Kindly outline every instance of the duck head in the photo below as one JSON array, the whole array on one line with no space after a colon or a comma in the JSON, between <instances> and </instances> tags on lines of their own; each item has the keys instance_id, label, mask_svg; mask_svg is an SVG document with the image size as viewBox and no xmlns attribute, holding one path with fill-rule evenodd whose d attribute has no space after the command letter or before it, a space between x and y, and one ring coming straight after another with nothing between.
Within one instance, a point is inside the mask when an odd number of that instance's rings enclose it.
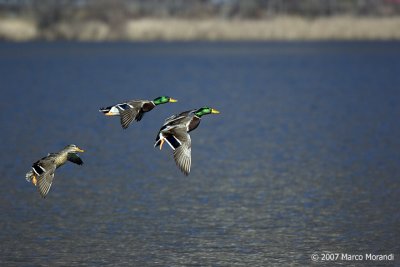
<instances>
[{"instance_id":1,"label":"duck head","mask_svg":"<svg viewBox=\"0 0 400 267\"><path fill-rule=\"evenodd\" d=\"M71 144L67 146L63 149L65 150L69 153L85 152L84 151L84 150L80 148L73 144Z\"/></svg>"},{"instance_id":2,"label":"duck head","mask_svg":"<svg viewBox=\"0 0 400 267\"><path fill-rule=\"evenodd\" d=\"M217 114L221 113L217 110L209 107L203 107L199 109L194 112L196 116L200 117L204 115L211 114Z\"/></svg>"},{"instance_id":3,"label":"duck head","mask_svg":"<svg viewBox=\"0 0 400 267\"><path fill-rule=\"evenodd\" d=\"M162 96L155 98L153 101L154 104L157 105L164 104L170 102L177 102L177 100L167 96Z\"/></svg>"}]
</instances>

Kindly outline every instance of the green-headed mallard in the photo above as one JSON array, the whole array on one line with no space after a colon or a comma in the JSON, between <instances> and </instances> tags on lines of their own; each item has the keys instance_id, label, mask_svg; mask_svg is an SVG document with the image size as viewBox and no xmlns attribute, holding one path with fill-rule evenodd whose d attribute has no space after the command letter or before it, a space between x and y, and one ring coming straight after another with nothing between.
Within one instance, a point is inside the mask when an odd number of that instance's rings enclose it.
<instances>
[{"instance_id":1,"label":"green-headed mallard","mask_svg":"<svg viewBox=\"0 0 400 267\"><path fill-rule=\"evenodd\" d=\"M84 163L76 153L85 151L72 144L67 146L59 152L55 153L50 153L45 157L35 162L32 166L32 170L26 173L26 180L33 183L37 187L40 194L44 199L49 191L53 181L54 175L55 170L66 163L67 160L79 165Z\"/></svg>"},{"instance_id":2,"label":"green-headed mallard","mask_svg":"<svg viewBox=\"0 0 400 267\"><path fill-rule=\"evenodd\" d=\"M190 174L191 162L191 139L188 133L189 132L197 128L200 123L202 116L208 114L217 114L220 112L210 107L203 107L203 108L186 111L176 115L174 115L166 119L164 124L159 131L154 147L160 146L160 151L164 142L168 143L174 151L173 153L176 164L185 175Z\"/></svg>"},{"instance_id":3,"label":"green-headed mallard","mask_svg":"<svg viewBox=\"0 0 400 267\"><path fill-rule=\"evenodd\" d=\"M126 129L133 120L140 121L142 118L145 112L148 112L158 105L163 104L170 102L176 102L178 101L167 96L163 96L156 98L152 101L146 100L132 100L122 103L100 109L99 111L103 113L108 116L120 116L120 120L122 128Z\"/></svg>"}]
</instances>

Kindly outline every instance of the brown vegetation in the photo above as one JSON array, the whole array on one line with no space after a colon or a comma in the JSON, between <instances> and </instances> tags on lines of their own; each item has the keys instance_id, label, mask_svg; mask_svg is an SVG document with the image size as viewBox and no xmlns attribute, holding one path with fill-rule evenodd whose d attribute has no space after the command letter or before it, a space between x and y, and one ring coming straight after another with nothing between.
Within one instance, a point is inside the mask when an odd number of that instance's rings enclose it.
<instances>
[{"instance_id":1,"label":"brown vegetation","mask_svg":"<svg viewBox=\"0 0 400 267\"><path fill-rule=\"evenodd\" d=\"M314 40L343 39L400 39L400 17L388 18L370 18L336 17L312 19L285 16L266 20L244 20L202 19L191 20L177 19L157 19L147 18L127 21L117 27L113 27L101 21L59 22L41 31L35 22L26 20L10 19L0 19L0 38L15 41L21 41L41 39L46 40L68 40L91 41L126 40L133 40L137 41L146 40Z\"/></svg>"},{"instance_id":2,"label":"brown vegetation","mask_svg":"<svg viewBox=\"0 0 400 267\"><path fill-rule=\"evenodd\" d=\"M69 40L92 41L115 40L308 40L341 39L400 39L400 0L323 0L201 0L94 0L74 0L68 1L46 0L22 0L0 1L0 39L16 41L35 40Z\"/></svg>"}]
</instances>

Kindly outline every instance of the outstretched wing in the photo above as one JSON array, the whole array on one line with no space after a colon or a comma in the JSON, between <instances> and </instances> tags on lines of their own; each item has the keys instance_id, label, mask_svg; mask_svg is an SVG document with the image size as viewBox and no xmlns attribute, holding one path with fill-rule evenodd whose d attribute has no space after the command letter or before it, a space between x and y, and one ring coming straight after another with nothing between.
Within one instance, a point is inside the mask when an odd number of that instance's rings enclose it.
<instances>
[{"instance_id":1,"label":"outstretched wing","mask_svg":"<svg viewBox=\"0 0 400 267\"><path fill-rule=\"evenodd\" d=\"M123 110L120 111L120 120L122 128L126 129L137 116L141 110L134 107L135 108L131 108ZM141 115L140 118L141 120Z\"/></svg>"},{"instance_id":2,"label":"outstretched wing","mask_svg":"<svg viewBox=\"0 0 400 267\"><path fill-rule=\"evenodd\" d=\"M173 135L165 137L170 144L171 142L174 149L173 153L175 162L181 171L186 175L190 174L191 163L191 140L190 136L186 131L185 127L178 127L168 130L168 132ZM173 139L176 142L172 142ZM177 146L178 142L180 144Z\"/></svg>"},{"instance_id":3,"label":"outstretched wing","mask_svg":"<svg viewBox=\"0 0 400 267\"><path fill-rule=\"evenodd\" d=\"M51 161L44 159L34 164L33 169L38 176L37 177L37 187L40 194L43 198L45 198L49 191L53 181L54 176L54 172L56 168L56 165ZM36 173L37 168L41 170L41 173Z\"/></svg>"},{"instance_id":4,"label":"outstretched wing","mask_svg":"<svg viewBox=\"0 0 400 267\"><path fill-rule=\"evenodd\" d=\"M188 115L194 111L196 110L187 110L189 111L181 112L183 113L173 115L165 119L165 121L163 125L166 126L164 125L176 124L180 122L180 120L185 118L189 116Z\"/></svg>"},{"instance_id":5,"label":"outstretched wing","mask_svg":"<svg viewBox=\"0 0 400 267\"><path fill-rule=\"evenodd\" d=\"M83 164L83 162L79 156L77 154L73 153L69 153L67 157L67 160L71 162L76 164L81 165Z\"/></svg>"},{"instance_id":6,"label":"outstretched wing","mask_svg":"<svg viewBox=\"0 0 400 267\"><path fill-rule=\"evenodd\" d=\"M151 110L151 102L146 100L132 100L125 103L124 108L120 106L119 111L121 124L122 128L126 129L135 118L136 122L141 120L144 114L144 112ZM146 109L144 111L144 105L146 105Z\"/></svg>"}]
</instances>

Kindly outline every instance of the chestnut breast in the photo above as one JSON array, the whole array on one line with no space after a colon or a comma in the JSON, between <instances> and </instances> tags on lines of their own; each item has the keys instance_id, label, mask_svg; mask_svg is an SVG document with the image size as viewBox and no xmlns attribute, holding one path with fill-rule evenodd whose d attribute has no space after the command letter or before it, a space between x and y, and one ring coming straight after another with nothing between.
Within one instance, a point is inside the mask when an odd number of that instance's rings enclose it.
<instances>
[{"instance_id":1,"label":"chestnut breast","mask_svg":"<svg viewBox=\"0 0 400 267\"><path fill-rule=\"evenodd\" d=\"M189 128L188 132L189 132L197 128L200 123L201 119L196 116L195 115L191 121L190 121L189 125L188 129Z\"/></svg>"}]
</instances>

